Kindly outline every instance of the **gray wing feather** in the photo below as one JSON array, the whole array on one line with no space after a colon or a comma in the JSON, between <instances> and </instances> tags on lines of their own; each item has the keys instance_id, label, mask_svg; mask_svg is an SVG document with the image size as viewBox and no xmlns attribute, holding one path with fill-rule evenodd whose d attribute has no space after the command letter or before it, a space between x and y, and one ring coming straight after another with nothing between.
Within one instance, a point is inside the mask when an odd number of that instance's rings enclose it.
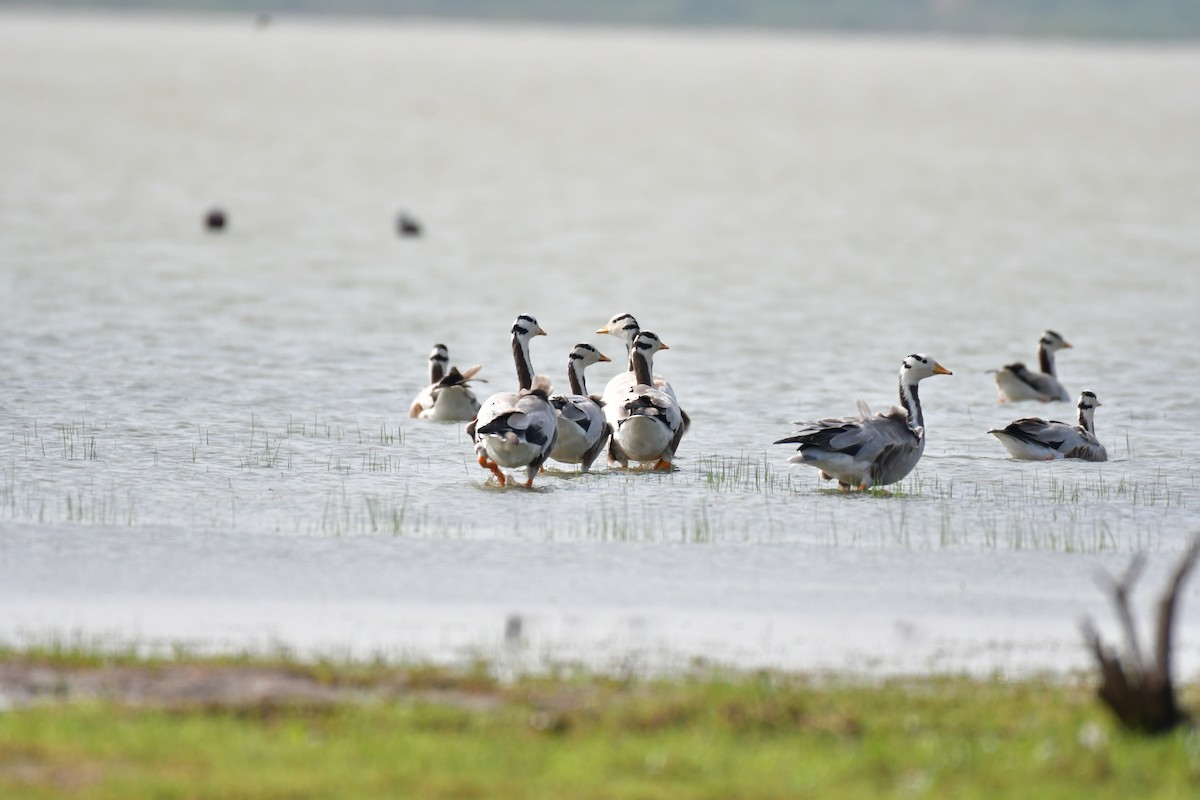
<instances>
[{"instance_id":1,"label":"gray wing feather","mask_svg":"<svg viewBox=\"0 0 1200 800\"><path fill-rule=\"evenodd\" d=\"M1015 421L1005 428L1004 432L1026 441L1043 444L1058 449L1066 440L1079 436L1074 427L1065 423L1052 420L1048 421L1038 418L1023 418Z\"/></svg>"},{"instance_id":2,"label":"gray wing feather","mask_svg":"<svg viewBox=\"0 0 1200 800\"><path fill-rule=\"evenodd\" d=\"M871 471L872 480L876 483L888 483L893 482L893 476L906 474L911 468L914 446L906 443L889 443L884 446L876 457L872 460Z\"/></svg>"},{"instance_id":3,"label":"gray wing feather","mask_svg":"<svg viewBox=\"0 0 1200 800\"><path fill-rule=\"evenodd\" d=\"M528 418L528 424L554 429L556 425L556 415L553 408L547 400L534 394L522 394L515 405L516 409Z\"/></svg>"},{"instance_id":4,"label":"gray wing feather","mask_svg":"<svg viewBox=\"0 0 1200 800\"><path fill-rule=\"evenodd\" d=\"M875 415L869 419L861 421L839 437L839 441L849 441L860 446L858 458L874 461L886 451L890 451L895 455L911 452L918 444L918 438L908 426L907 415L902 409L893 409L888 412Z\"/></svg>"},{"instance_id":5,"label":"gray wing feather","mask_svg":"<svg viewBox=\"0 0 1200 800\"><path fill-rule=\"evenodd\" d=\"M574 424L584 431L589 431L594 422L593 412L603 419L603 410L595 398L576 395L565 396L558 395L550 398L550 402L560 417Z\"/></svg>"},{"instance_id":6,"label":"gray wing feather","mask_svg":"<svg viewBox=\"0 0 1200 800\"><path fill-rule=\"evenodd\" d=\"M551 403L559 414L564 418L572 422L578 423L587 421L588 417L588 413L580 404L579 400L573 397L561 396L551 397Z\"/></svg>"},{"instance_id":7,"label":"gray wing feather","mask_svg":"<svg viewBox=\"0 0 1200 800\"><path fill-rule=\"evenodd\" d=\"M917 437L907 424L907 416L903 409L894 408L888 412L875 415L867 419L861 417L831 418L802 424L794 435L775 443L795 443L804 446L809 446L832 452L841 452L860 460L873 460L889 447L910 451L919 445Z\"/></svg>"},{"instance_id":8,"label":"gray wing feather","mask_svg":"<svg viewBox=\"0 0 1200 800\"><path fill-rule=\"evenodd\" d=\"M1024 383L1028 385L1041 394L1053 399L1066 399L1065 389L1054 376L1040 372L1034 372L1021 363L1013 363L1004 367Z\"/></svg>"}]
</instances>

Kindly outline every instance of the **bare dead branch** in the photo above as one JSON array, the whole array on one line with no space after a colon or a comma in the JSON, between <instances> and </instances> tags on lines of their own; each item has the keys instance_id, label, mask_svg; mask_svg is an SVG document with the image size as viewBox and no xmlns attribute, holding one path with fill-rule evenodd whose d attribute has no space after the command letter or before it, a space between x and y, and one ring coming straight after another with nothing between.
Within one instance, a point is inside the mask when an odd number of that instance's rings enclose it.
<instances>
[{"instance_id":1,"label":"bare dead branch","mask_svg":"<svg viewBox=\"0 0 1200 800\"><path fill-rule=\"evenodd\" d=\"M1144 554L1138 552L1132 559L1119 580L1101 570L1099 577L1109 595L1123 630L1128 650L1128 659L1133 670L1141 673L1144 668L1144 659L1136 626L1130 607L1130 598L1134 585L1144 570L1146 562Z\"/></svg>"},{"instance_id":2,"label":"bare dead branch","mask_svg":"<svg viewBox=\"0 0 1200 800\"><path fill-rule=\"evenodd\" d=\"M1180 562L1177 566L1158 605L1158 621L1155 658L1163 679L1168 686L1172 686L1172 673L1171 658L1174 615L1177 607L1177 600L1181 587L1200 556L1200 534L1196 534Z\"/></svg>"},{"instance_id":3,"label":"bare dead branch","mask_svg":"<svg viewBox=\"0 0 1200 800\"><path fill-rule=\"evenodd\" d=\"M1196 534L1171 576L1158 605L1154 662L1147 665L1142 655L1130 603L1133 587L1144 569L1146 559L1140 554L1133 559L1119 581L1104 573L1102 578L1125 634L1129 652L1124 662L1104 645L1090 618L1085 619L1081 626L1083 637L1099 668L1101 680L1096 693L1126 727L1152 734L1163 733L1187 720L1187 715L1178 707L1171 672L1172 631L1178 596L1184 582L1200 556L1200 534Z\"/></svg>"}]
</instances>

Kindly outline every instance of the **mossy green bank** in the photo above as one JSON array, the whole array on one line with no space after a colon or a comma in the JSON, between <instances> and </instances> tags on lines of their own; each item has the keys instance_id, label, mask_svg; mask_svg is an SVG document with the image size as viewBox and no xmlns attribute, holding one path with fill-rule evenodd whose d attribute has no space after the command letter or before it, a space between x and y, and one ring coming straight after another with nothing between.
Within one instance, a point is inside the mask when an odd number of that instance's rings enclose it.
<instances>
[{"instance_id":1,"label":"mossy green bank","mask_svg":"<svg viewBox=\"0 0 1200 800\"><path fill-rule=\"evenodd\" d=\"M666 678L620 679L571 671L499 682L484 664L468 669L233 660L141 661L65 654L0 653L7 709L0 713L0 798L291 798L324 797L485 798L711 798L1046 797L1063 798L1192 797L1200 783L1200 738L1187 730L1150 740L1120 732L1093 698L1089 680L932 677L877 680L709 671ZM221 695L187 687L188 680L211 684L214 676L240 690L275 674L321 691ZM43 692L22 695L12 687L42 685ZM1185 697L1194 707L1198 693L1193 685Z\"/></svg>"}]
</instances>

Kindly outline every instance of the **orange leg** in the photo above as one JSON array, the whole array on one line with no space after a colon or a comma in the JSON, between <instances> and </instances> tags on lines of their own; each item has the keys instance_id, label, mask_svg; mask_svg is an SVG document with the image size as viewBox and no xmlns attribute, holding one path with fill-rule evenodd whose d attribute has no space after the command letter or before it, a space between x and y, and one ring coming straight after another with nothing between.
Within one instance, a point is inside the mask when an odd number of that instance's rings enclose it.
<instances>
[{"instance_id":1,"label":"orange leg","mask_svg":"<svg viewBox=\"0 0 1200 800\"><path fill-rule=\"evenodd\" d=\"M653 468L655 470L670 471L672 468L672 463L665 459L660 458L655 464Z\"/></svg>"},{"instance_id":2,"label":"orange leg","mask_svg":"<svg viewBox=\"0 0 1200 800\"><path fill-rule=\"evenodd\" d=\"M490 461L485 455L479 455L478 462L480 466L489 470L493 473L501 486L506 486L506 479L503 473L495 462Z\"/></svg>"},{"instance_id":3,"label":"orange leg","mask_svg":"<svg viewBox=\"0 0 1200 800\"><path fill-rule=\"evenodd\" d=\"M525 487L528 488L532 488L533 478L529 478L525 483Z\"/></svg>"}]
</instances>

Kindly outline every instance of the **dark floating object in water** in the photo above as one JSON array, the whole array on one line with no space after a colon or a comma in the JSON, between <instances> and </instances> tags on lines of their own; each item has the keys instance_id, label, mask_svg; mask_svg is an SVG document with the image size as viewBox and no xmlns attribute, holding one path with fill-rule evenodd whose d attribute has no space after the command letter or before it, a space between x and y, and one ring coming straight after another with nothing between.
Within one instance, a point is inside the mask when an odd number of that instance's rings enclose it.
<instances>
[{"instance_id":1,"label":"dark floating object in water","mask_svg":"<svg viewBox=\"0 0 1200 800\"><path fill-rule=\"evenodd\" d=\"M396 222L396 226L398 234L403 237L419 237L422 233L422 227L419 221L405 212L401 212L398 216Z\"/></svg>"},{"instance_id":2,"label":"dark floating object in water","mask_svg":"<svg viewBox=\"0 0 1200 800\"><path fill-rule=\"evenodd\" d=\"M1173 621L1182 584L1200 556L1200 534L1193 536L1191 544L1176 566L1158 603L1153 659L1147 660L1140 646L1129 600L1133 585L1145 565L1145 558L1140 554L1134 558L1123 577L1118 580L1108 577L1108 588L1126 637L1127 651L1122 658L1104 645L1090 619L1083 622L1084 638L1096 661L1101 675L1097 693L1125 728L1146 734L1161 734L1189 721L1189 713L1178 705L1171 668Z\"/></svg>"},{"instance_id":3,"label":"dark floating object in water","mask_svg":"<svg viewBox=\"0 0 1200 800\"><path fill-rule=\"evenodd\" d=\"M504 635L504 639L507 644L514 645L519 644L522 640L523 618L518 614L510 614L506 620Z\"/></svg>"},{"instance_id":4,"label":"dark floating object in water","mask_svg":"<svg viewBox=\"0 0 1200 800\"><path fill-rule=\"evenodd\" d=\"M208 211L205 216L204 221L205 228L210 231L221 231L227 226L227 218L225 212L219 208L213 208Z\"/></svg>"}]
</instances>

